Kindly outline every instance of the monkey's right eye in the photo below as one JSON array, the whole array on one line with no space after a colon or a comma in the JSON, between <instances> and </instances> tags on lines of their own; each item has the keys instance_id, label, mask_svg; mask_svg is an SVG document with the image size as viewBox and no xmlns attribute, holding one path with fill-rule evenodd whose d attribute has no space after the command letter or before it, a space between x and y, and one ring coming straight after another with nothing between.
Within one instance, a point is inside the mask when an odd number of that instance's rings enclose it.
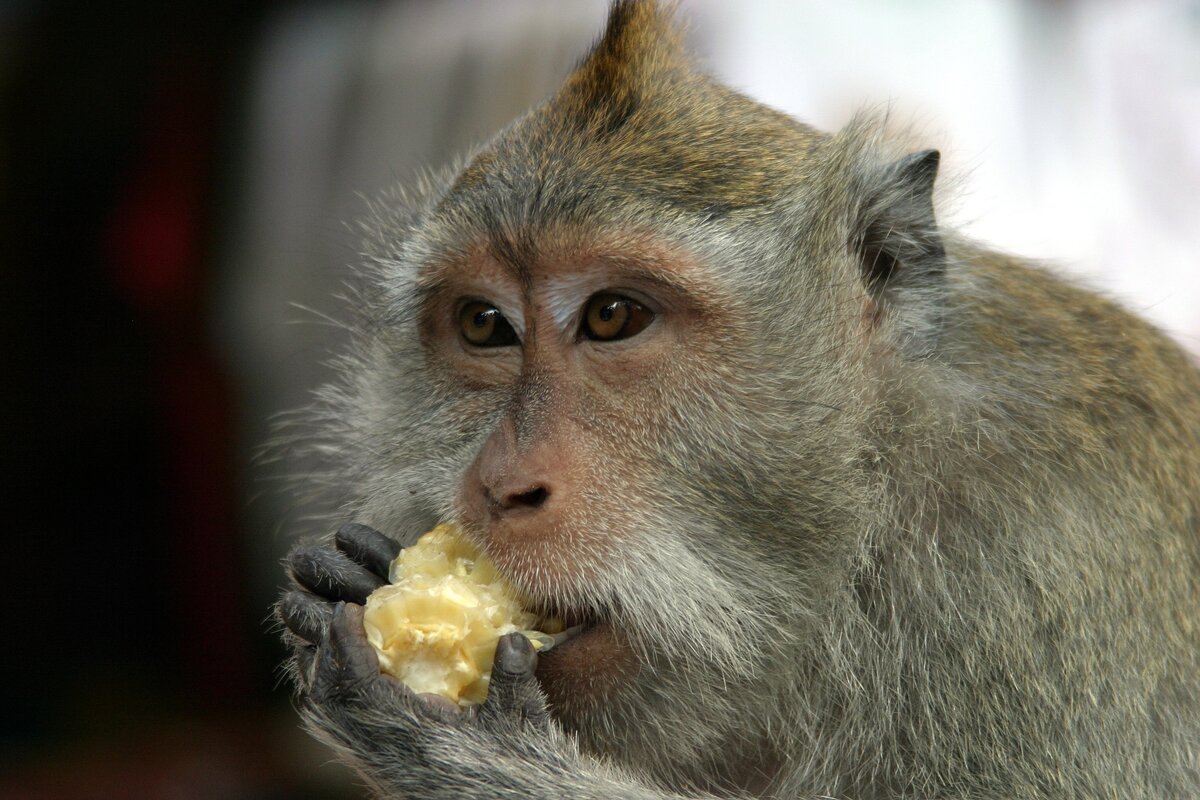
<instances>
[{"instance_id":1,"label":"monkey's right eye","mask_svg":"<svg viewBox=\"0 0 1200 800\"><path fill-rule=\"evenodd\" d=\"M458 318L461 332L464 339L468 344L478 347L500 347L515 344L518 340L516 333L499 309L484 302L475 301L465 304L459 311Z\"/></svg>"}]
</instances>

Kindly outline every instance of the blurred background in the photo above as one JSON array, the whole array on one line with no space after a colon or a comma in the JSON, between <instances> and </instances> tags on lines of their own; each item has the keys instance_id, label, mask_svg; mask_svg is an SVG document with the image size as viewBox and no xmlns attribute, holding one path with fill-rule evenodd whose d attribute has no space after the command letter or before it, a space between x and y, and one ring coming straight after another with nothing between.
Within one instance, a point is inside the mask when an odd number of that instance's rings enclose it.
<instances>
[{"instance_id":1,"label":"blurred background","mask_svg":"<svg viewBox=\"0 0 1200 800\"><path fill-rule=\"evenodd\" d=\"M363 199L454 158L552 90L601 28L605 0L468 0L359 2L255 0L59 2L0 0L0 445L8 619L0 697L0 798L351 798L364 792L299 729L277 666L284 656L268 626L269 607L283 580L278 562L295 536L316 534L279 479L308 467L285 452L260 458L274 415L303 405L339 344L339 291L357 257ZM944 202L943 218L1004 249L1050 260L1147 315L1194 352L1200 345L1200 0L753 0L683 0L694 46L725 81L827 130L839 127L861 105L890 109L936 147L959 190Z\"/></svg>"}]
</instances>

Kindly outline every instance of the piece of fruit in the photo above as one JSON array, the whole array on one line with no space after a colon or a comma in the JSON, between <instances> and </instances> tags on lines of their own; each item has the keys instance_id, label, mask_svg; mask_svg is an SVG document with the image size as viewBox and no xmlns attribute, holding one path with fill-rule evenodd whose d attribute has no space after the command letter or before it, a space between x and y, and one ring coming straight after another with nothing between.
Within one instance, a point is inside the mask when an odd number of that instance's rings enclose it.
<instances>
[{"instance_id":1,"label":"piece of fruit","mask_svg":"<svg viewBox=\"0 0 1200 800\"><path fill-rule=\"evenodd\" d=\"M463 706L478 704L485 700L498 637L518 630L539 649L553 641L549 634L563 630L561 620L543 620L522 608L511 587L486 556L464 538L453 524L441 524L422 536L414 545L403 550L390 566L389 585L377 589L368 597L363 621L368 640L377 651L381 669L399 679L417 693L434 693L448 698Z\"/></svg>"}]
</instances>

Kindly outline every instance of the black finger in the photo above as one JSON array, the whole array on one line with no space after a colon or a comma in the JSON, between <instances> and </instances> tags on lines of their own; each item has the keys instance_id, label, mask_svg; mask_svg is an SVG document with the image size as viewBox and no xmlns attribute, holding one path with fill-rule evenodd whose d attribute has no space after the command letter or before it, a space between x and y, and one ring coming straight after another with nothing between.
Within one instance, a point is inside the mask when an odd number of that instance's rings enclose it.
<instances>
[{"instance_id":1,"label":"black finger","mask_svg":"<svg viewBox=\"0 0 1200 800\"><path fill-rule=\"evenodd\" d=\"M537 659L536 651L528 638L518 633L509 633L499 639L496 650L493 670L516 679L533 678L533 673L536 667Z\"/></svg>"},{"instance_id":2,"label":"black finger","mask_svg":"<svg viewBox=\"0 0 1200 800\"><path fill-rule=\"evenodd\" d=\"M402 549L400 545L373 528L357 522L347 522L340 527L335 536L336 547L356 562L382 578L388 578L390 564Z\"/></svg>"},{"instance_id":3,"label":"black finger","mask_svg":"<svg viewBox=\"0 0 1200 800\"><path fill-rule=\"evenodd\" d=\"M350 674L359 679L374 678L380 674L378 658L374 648L369 644L363 622L364 610L361 605L340 603L335 607L328 633L327 640L340 662Z\"/></svg>"},{"instance_id":4,"label":"black finger","mask_svg":"<svg viewBox=\"0 0 1200 800\"><path fill-rule=\"evenodd\" d=\"M501 637L498 643L492 670L487 699L479 711L483 719L498 720L525 721L540 727L548 724L549 717L544 696L534 675L537 659L536 652L528 639L520 633L512 633Z\"/></svg>"},{"instance_id":5,"label":"black finger","mask_svg":"<svg viewBox=\"0 0 1200 800\"><path fill-rule=\"evenodd\" d=\"M459 721L466 717L466 712L453 700L445 696L433 693L420 693L415 695L416 700L420 702L420 710L424 716L445 722Z\"/></svg>"},{"instance_id":6,"label":"black finger","mask_svg":"<svg viewBox=\"0 0 1200 800\"><path fill-rule=\"evenodd\" d=\"M312 684L314 668L317 652L317 646L296 640L294 650L294 661L291 674L292 679L297 689L302 693L307 692Z\"/></svg>"},{"instance_id":7,"label":"black finger","mask_svg":"<svg viewBox=\"0 0 1200 800\"><path fill-rule=\"evenodd\" d=\"M359 605L339 603L334 609L327 636L323 643L319 646L311 693L313 699L320 703L334 698L351 699L363 696L369 685L378 679L380 675L378 657L366 638L362 620L363 609Z\"/></svg>"},{"instance_id":8,"label":"black finger","mask_svg":"<svg viewBox=\"0 0 1200 800\"><path fill-rule=\"evenodd\" d=\"M310 643L315 644L323 640L333 614L333 607L327 602L308 592L296 591L289 591L282 596L276 607L278 617L293 634Z\"/></svg>"},{"instance_id":9,"label":"black finger","mask_svg":"<svg viewBox=\"0 0 1200 800\"><path fill-rule=\"evenodd\" d=\"M353 561L340 552L323 547L309 546L296 549L288 556L288 565L296 582L301 586L329 599L364 604L368 595L377 588L385 584L384 580Z\"/></svg>"}]
</instances>

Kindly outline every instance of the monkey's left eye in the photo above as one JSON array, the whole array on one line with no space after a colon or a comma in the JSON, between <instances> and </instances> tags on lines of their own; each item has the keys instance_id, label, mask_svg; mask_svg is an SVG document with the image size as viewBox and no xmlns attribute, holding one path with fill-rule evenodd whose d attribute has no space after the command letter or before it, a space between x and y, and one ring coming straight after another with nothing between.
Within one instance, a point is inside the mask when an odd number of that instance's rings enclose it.
<instances>
[{"instance_id":1,"label":"monkey's left eye","mask_svg":"<svg viewBox=\"0 0 1200 800\"><path fill-rule=\"evenodd\" d=\"M626 296L608 293L601 293L592 297L586 305L582 332L587 338L602 341L612 341L631 337L643 331L654 319L654 313L636 301Z\"/></svg>"},{"instance_id":2,"label":"monkey's left eye","mask_svg":"<svg viewBox=\"0 0 1200 800\"><path fill-rule=\"evenodd\" d=\"M468 303L461 308L458 315L461 334L466 342L477 347L499 347L515 344L518 340L516 333L500 311L495 307L483 302L476 301Z\"/></svg>"}]
</instances>

